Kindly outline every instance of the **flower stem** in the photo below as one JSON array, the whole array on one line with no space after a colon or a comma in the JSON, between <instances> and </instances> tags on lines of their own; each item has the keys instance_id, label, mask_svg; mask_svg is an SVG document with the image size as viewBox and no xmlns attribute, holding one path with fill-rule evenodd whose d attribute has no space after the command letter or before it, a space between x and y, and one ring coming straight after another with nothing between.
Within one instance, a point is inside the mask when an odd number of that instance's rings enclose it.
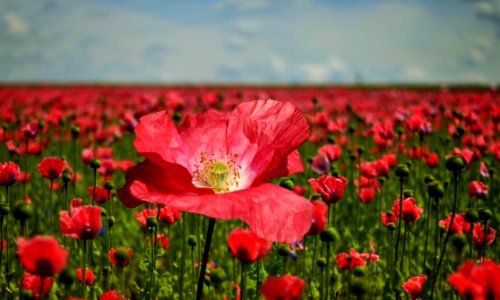
<instances>
[{"instance_id":1,"label":"flower stem","mask_svg":"<svg viewBox=\"0 0 500 300\"><path fill-rule=\"evenodd\" d=\"M53 217L54 213L53 198L53 179L51 179L50 184L50 206L51 212L50 210L51 216L50 221L51 231L51 235L54 235L54 226Z\"/></svg>"},{"instance_id":2,"label":"flower stem","mask_svg":"<svg viewBox=\"0 0 500 300\"><path fill-rule=\"evenodd\" d=\"M326 246L326 257L325 278L326 294L326 298L329 299L329 288L330 286L329 277L330 279L329 274L330 254L330 242L328 242Z\"/></svg>"},{"instance_id":3,"label":"flower stem","mask_svg":"<svg viewBox=\"0 0 500 300\"><path fill-rule=\"evenodd\" d=\"M403 236L403 244L401 258L400 268L400 272L403 273L404 259L405 249L406 239L408 224L408 222L405 222L405 224Z\"/></svg>"},{"instance_id":4,"label":"flower stem","mask_svg":"<svg viewBox=\"0 0 500 300\"><path fill-rule=\"evenodd\" d=\"M431 198L429 195L426 208L427 212L426 227L426 234L424 250L424 258L423 265L422 274L425 274L427 258L428 242L429 233L430 221L430 212Z\"/></svg>"},{"instance_id":5,"label":"flower stem","mask_svg":"<svg viewBox=\"0 0 500 300\"><path fill-rule=\"evenodd\" d=\"M404 179L402 176L400 179L400 190L399 209L399 216L398 229L396 238L395 255L395 260L394 265L397 266L398 260L398 256L399 244L401 232L402 215L403 201L403 189Z\"/></svg>"},{"instance_id":6,"label":"flower stem","mask_svg":"<svg viewBox=\"0 0 500 300\"><path fill-rule=\"evenodd\" d=\"M83 270L82 275L83 293L83 297L86 298L86 259L87 259L86 255L87 249L87 245L86 240L83 240Z\"/></svg>"},{"instance_id":7,"label":"flower stem","mask_svg":"<svg viewBox=\"0 0 500 300\"><path fill-rule=\"evenodd\" d=\"M95 203L96 191L96 182L97 172L97 168L93 168L93 188L92 205L96 204Z\"/></svg>"},{"instance_id":8,"label":"flower stem","mask_svg":"<svg viewBox=\"0 0 500 300\"><path fill-rule=\"evenodd\" d=\"M201 267L197 287L196 300L201 300L203 291L203 287L208 259L210 247L211 242L215 224L216 219L210 218L209 221L204 248Z\"/></svg>"},{"instance_id":9,"label":"flower stem","mask_svg":"<svg viewBox=\"0 0 500 300\"><path fill-rule=\"evenodd\" d=\"M246 293L246 263L242 262L241 264L240 281L240 290L241 288L240 300L244 300Z\"/></svg>"},{"instance_id":10,"label":"flower stem","mask_svg":"<svg viewBox=\"0 0 500 300\"><path fill-rule=\"evenodd\" d=\"M184 274L185 265L184 260L185 256L184 258L186 240L185 231L186 231L185 224L184 220L182 219L180 220L181 224L181 236L182 234L181 241L181 259L180 264L179 285L179 291L178 293L180 298L182 299L183 297Z\"/></svg>"}]
</instances>

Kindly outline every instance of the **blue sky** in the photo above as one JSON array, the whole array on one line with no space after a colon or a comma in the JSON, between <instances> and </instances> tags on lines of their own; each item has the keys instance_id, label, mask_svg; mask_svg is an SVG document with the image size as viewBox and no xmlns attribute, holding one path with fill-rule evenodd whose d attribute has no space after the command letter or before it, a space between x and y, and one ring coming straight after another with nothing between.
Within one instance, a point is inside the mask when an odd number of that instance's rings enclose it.
<instances>
[{"instance_id":1,"label":"blue sky","mask_svg":"<svg viewBox=\"0 0 500 300\"><path fill-rule=\"evenodd\" d=\"M474 0L367 1L284 0L142 1L80 1L60 0L14 1L0 0L0 82L52 81L74 82L85 81L179 83L353 83L356 77L364 82L379 83L404 82L459 83L465 82L482 83L500 82L500 0Z\"/></svg>"}]
</instances>

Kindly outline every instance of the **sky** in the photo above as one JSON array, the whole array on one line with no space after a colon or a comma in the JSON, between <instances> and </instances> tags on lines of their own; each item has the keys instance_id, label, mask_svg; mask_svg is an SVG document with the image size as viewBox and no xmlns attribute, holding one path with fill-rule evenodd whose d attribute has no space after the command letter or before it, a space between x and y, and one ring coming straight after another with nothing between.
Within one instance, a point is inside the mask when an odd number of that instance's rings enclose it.
<instances>
[{"instance_id":1,"label":"sky","mask_svg":"<svg viewBox=\"0 0 500 300\"><path fill-rule=\"evenodd\" d=\"M64 0L0 0L0 82L70 82L179 83L314 84L339 83L500 83L500 0L345 0L221 0L201 1L153 0L149 1L115 0L78 1Z\"/></svg>"}]
</instances>

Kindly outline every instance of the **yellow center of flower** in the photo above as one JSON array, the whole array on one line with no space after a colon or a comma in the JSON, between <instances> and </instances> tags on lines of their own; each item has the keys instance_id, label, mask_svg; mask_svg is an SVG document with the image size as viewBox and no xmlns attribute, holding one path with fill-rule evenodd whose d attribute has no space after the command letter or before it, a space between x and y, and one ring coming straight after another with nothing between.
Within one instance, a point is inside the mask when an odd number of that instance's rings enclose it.
<instances>
[{"instance_id":1,"label":"yellow center of flower","mask_svg":"<svg viewBox=\"0 0 500 300\"><path fill-rule=\"evenodd\" d=\"M195 169L193 179L193 184L198 187L210 188L217 193L223 193L232 191L238 188L240 176L239 169L240 171L240 166L234 162L236 155L230 154L226 155L226 157L222 159L216 158L214 154L209 158L203 151L200 156L200 163L195 165Z\"/></svg>"}]
</instances>

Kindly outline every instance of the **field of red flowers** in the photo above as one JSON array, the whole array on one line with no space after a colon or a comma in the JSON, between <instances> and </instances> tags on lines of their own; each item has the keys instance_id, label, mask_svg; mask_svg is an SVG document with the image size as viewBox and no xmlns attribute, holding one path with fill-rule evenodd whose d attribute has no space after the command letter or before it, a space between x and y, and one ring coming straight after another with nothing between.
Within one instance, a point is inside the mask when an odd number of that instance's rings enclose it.
<instances>
[{"instance_id":1,"label":"field of red flowers","mask_svg":"<svg viewBox=\"0 0 500 300\"><path fill-rule=\"evenodd\" d=\"M494 90L470 90L319 87L202 87L118 86L1 86L0 91L0 299L458 299L500 299L500 249L496 240L499 227L500 155L500 94Z\"/></svg>"}]
</instances>

